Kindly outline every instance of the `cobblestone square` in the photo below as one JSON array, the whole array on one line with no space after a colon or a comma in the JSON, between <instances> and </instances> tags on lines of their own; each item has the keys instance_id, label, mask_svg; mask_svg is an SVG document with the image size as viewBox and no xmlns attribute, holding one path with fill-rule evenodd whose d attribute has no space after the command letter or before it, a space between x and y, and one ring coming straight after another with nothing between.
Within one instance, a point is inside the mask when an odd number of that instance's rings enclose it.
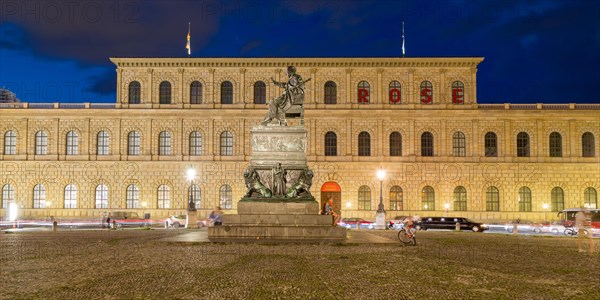
<instances>
[{"instance_id":1,"label":"cobblestone square","mask_svg":"<svg viewBox=\"0 0 600 300\"><path fill-rule=\"evenodd\" d=\"M405 247L399 244L322 245L316 244L225 244L168 242L169 238L185 234L185 230L137 230L93 231L76 230L53 232L24 232L0 235L0 267L2 299L206 299L426 299L488 299L509 298L532 299L600 299L600 254L578 253L576 239L446 232L419 232L417 247ZM375 235L394 240L396 231L371 231ZM596 249L600 248L596 239Z\"/></svg>"}]
</instances>

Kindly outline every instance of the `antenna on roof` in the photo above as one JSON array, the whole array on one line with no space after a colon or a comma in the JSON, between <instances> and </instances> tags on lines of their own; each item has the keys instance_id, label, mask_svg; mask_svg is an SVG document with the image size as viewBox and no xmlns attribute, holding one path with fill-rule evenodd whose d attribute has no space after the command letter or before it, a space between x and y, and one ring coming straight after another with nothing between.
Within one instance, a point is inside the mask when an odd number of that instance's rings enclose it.
<instances>
[{"instance_id":1,"label":"antenna on roof","mask_svg":"<svg viewBox=\"0 0 600 300\"><path fill-rule=\"evenodd\" d=\"M405 57L405 42L404 25L404 18L403 16L402 27L402 57Z\"/></svg>"},{"instance_id":2,"label":"antenna on roof","mask_svg":"<svg viewBox=\"0 0 600 300\"><path fill-rule=\"evenodd\" d=\"M187 40L186 47L188 55L189 58L191 55L191 45L190 41L191 37L191 22L189 22L188 25L188 29Z\"/></svg>"}]
</instances>

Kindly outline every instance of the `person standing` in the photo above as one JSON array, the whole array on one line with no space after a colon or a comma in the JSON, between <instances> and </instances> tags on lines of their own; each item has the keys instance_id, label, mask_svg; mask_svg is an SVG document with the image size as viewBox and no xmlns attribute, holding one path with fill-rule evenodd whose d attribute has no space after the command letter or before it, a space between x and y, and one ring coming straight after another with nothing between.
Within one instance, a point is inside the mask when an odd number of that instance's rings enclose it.
<instances>
[{"instance_id":1,"label":"person standing","mask_svg":"<svg viewBox=\"0 0 600 300\"><path fill-rule=\"evenodd\" d=\"M582 239L585 238L585 228L586 216L584 212L579 210L576 214L575 219L575 226L577 227L578 231L577 246L578 244L578 252L585 252L582 247Z\"/></svg>"}]
</instances>

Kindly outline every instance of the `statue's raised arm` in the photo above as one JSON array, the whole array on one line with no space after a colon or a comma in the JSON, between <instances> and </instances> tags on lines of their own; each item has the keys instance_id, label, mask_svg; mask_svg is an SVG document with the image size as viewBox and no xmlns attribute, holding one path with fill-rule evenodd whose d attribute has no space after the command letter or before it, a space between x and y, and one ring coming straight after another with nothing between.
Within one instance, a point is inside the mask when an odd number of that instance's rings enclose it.
<instances>
[{"instance_id":1,"label":"statue's raised arm","mask_svg":"<svg viewBox=\"0 0 600 300\"><path fill-rule=\"evenodd\" d=\"M310 81L310 77L308 80L303 80L301 76L296 73L296 68L293 66L288 66L287 70L288 80L285 82L279 82L272 78L271 79L273 83L277 86L285 89L285 92L277 98L273 99L268 103L269 109L267 114L261 124L264 125L268 125L274 118L278 120L280 125L287 126L286 113L291 108L297 107L291 115L294 116L299 116L303 119L304 87L306 82Z\"/></svg>"}]
</instances>

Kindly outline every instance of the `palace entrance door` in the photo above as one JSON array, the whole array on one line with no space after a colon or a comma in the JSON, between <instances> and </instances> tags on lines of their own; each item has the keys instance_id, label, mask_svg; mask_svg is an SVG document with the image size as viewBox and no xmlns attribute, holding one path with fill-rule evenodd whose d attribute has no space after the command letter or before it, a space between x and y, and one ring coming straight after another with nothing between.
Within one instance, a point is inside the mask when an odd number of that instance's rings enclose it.
<instances>
[{"instance_id":1,"label":"palace entrance door","mask_svg":"<svg viewBox=\"0 0 600 300\"><path fill-rule=\"evenodd\" d=\"M321 207L321 211L323 210L325 205L329 198L332 198L334 203L334 210L342 215L342 209L341 188L336 182L330 181L323 184L321 188L321 201L320 203Z\"/></svg>"}]
</instances>

